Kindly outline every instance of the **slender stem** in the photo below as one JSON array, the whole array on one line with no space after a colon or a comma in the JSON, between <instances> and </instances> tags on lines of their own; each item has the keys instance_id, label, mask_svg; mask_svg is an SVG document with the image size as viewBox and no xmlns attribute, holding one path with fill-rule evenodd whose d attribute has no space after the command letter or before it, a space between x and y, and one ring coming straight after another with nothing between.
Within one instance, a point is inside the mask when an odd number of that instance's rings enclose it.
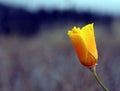
<instances>
[{"instance_id":1,"label":"slender stem","mask_svg":"<svg viewBox=\"0 0 120 91\"><path fill-rule=\"evenodd\" d=\"M96 72L96 67L94 67L90 68L90 69L98 83L103 89L105 91L109 91L103 84L100 80Z\"/></svg>"}]
</instances>

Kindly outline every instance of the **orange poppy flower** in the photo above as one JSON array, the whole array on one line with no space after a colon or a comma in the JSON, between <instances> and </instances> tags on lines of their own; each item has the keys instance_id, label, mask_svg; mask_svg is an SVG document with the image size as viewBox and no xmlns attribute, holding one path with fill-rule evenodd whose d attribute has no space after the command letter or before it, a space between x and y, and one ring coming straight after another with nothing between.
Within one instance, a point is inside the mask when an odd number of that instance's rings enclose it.
<instances>
[{"instance_id":1,"label":"orange poppy flower","mask_svg":"<svg viewBox=\"0 0 120 91\"><path fill-rule=\"evenodd\" d=\"M96 45L94 34L94 32L93 23L91 24L89 24L82 28L83 29L77 28L75 27L68 31L68 35L70 38L74 47L78 57L80 61L84 66L88 67L92 67L96 65L98 60L98 54L97 50Z\"/></svg>"}]
</instances>

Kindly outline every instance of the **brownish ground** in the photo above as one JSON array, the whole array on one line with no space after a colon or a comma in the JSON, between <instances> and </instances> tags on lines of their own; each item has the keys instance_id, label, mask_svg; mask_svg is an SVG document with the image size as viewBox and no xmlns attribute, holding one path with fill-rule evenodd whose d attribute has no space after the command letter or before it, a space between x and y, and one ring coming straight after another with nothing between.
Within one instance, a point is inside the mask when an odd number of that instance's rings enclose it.
<instances>
[{"instance_id":1,"label":"brownish ground","mask_svg":"<svg viewBox=\"0 0 120 91\"><path fill-rule=\"evenodd\" d=\"M15 36L0 36L0 91L102 91L102 89L97 85L96 81L89 70L81 65L79 62L72 45L67 35L67 30L72 28L74 24L75 25L78 26L82 26L85 24L77 23L66 23L62 24L56 23L57 24L53 24L40 27L44 32L32 38L24 38ZM120 42L119 38L120 34L120 30L119 23L114 23L113 27L114 31L114 34L110 35L105 32L106 28L101 25L95 25L95 32L98 50L99 54L99 58L97 68L97 73L99 74L100 78L105 85L111 90L109 91L120 91L120 86L119 88L120 80Z\"/></svg>"}]
</instances>

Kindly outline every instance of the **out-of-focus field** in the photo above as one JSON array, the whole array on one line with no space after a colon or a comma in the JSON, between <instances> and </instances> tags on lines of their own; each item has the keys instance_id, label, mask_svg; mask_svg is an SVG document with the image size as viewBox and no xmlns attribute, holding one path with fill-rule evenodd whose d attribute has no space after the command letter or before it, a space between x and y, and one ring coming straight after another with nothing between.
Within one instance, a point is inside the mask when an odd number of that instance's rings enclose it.
<instances>
[{"instance_id":1,"label":"out-of-focus field","mask_svg":"<svg viewBox=\"0 0 120 91\"><path fill-rule=\"evenodd\" d=\"M17 35L5 36L1 35L0 38L0 91L102 91L102 90L98 85L91 72L86 68L81 65L76 55L70 40L67 35L67 30L72 28L75 25L81 27L85 25L84 23L73 23L67 22L63 24L61 22L60 24L56 22L55 24L50 24L41 26L42 33L38 33L35 37L30 37L28 38L15 36ZM99 54L99 58L97 68L97 72L100 77L100 78L105 85L111 90L109 91L120 91L120 42L119 38L120 34L120 24L115 22L112 27L114 32L114 34L109 34L105 32L108 26L104 27L102 25L96 24L95 25L95 31L97 46Z\"/></svg>"}]
</instances>

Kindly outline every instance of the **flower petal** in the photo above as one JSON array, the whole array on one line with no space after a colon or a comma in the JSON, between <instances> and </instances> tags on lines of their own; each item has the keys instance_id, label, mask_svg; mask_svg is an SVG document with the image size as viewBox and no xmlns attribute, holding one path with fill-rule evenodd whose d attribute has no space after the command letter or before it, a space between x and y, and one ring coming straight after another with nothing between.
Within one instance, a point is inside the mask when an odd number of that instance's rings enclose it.
<instances>
[{"instance_id":1,"label":"flower petal","mask_svg":"<svg viewBox=\"0 0 120 91\"><path fill-rule=\"evenodd\" d=\"M89 24L82 28L80 32L82 32L80 34L82 38L83 40L84 38L85 44L86 45L89 52L90 54L91 52L91 55L95 57L96 61L98 59L98 55L96 45L94 33L93 23L91 24Z\"/></svg>"},{"instance_id":2,"label":"flower petal","mask_svg":"<svg viewBox=\"0 0 120 91\"><path fill-rule=\"evenodd\" d=\"M93 55L90 55L92 54L88 52L87 59L83 61L85 62L81 63L85 66L90 67L95 66L97 63L97 61Z\"/></svg>"},{"instance_id":3,"label":"flower petal","mask_svg":"<svg viewBox=\"0 0 120 91\"><path fill-rule=\"evenodd\" d=\"M75 27L71 30L73 31L68 31L68 34L76 51L79 59L82 64L84 60L86 60L88 53L88 51L84 41L80 34L80 31L82 31L78 28Z\"/></svg>"}]
</instances>

